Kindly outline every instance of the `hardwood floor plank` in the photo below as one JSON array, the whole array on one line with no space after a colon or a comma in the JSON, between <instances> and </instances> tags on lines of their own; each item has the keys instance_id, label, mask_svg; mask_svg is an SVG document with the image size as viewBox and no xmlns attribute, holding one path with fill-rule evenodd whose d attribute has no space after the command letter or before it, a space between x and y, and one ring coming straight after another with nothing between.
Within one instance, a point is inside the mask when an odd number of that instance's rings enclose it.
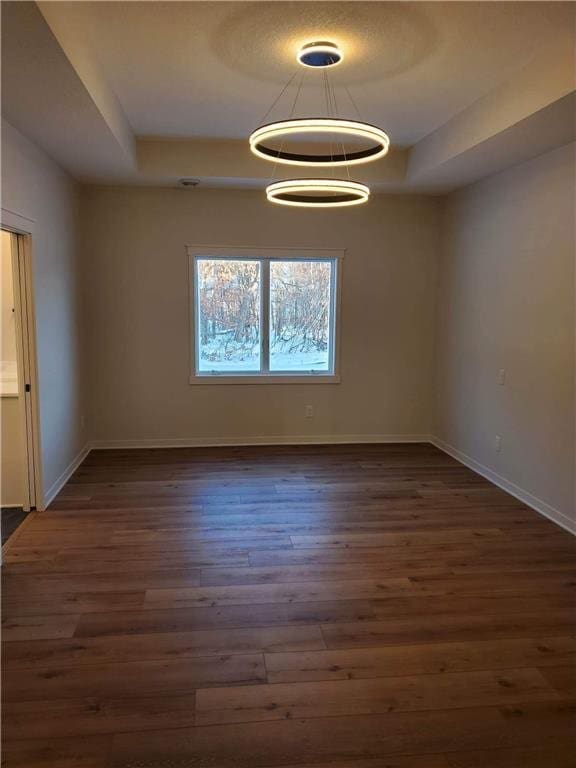
<instances>
[{"instance_id":1,"label":"hardwood floor plank","mask_svg":"<svg viewBox=\"0 0 576 768\"><path fill-rule=\"evenodd\" d=\"M55 551L65 554L82 554L95 551L103 554L107 551L126 555L131 553L144 554L154 551L171 551L201 554L210 553L223 553L256 549L292 549L291 536L270 535L238 537L224 536L203 539L196 537L194 530L180 529L171 529L156 532L142 531L129 531L96 536L89 546L86 545L86 537L83 531L71 533L58 531L47 537L43 531L36 533L28 533L26 537L22 536L18 542L18 549L33 548L40 552L45 549L49 554Z\"/></svg>"},{"instance_id":2,"label":"hardwood floor plank","mask_svg":"<svg viewBox=\"0 0 576 768\"><path fill-rule=\"evenodd\" d=\"M426 594L477 595L493 594L506 595L555 595L563 593L576 595L576 579L572 574L551 572L535 574L531 573L521 572L517 573L510 573L503 580L501 574L461 574L437 577L422 575L414 575L409 577L411 584Z\"/></svg>"},{"instance_id":3,"label":"hardwood floor plank","mask_svg":"<svg viewBox=\"0 0 576 768\"><path fill-rule=\"evenodd\" d=\"M480 616L510 615L518 611L551 611L556 608L570 613L574 602L568 597L557 596L525 598L521 601L513 597L492 596L452 597L441 596L388 598L376 600L335 600L323 602L218 606L198 608L172 609L163 610L155 609L127 612L91 613L81 614L74 637L90 637L121 634L135 634L149 632L189 631L193 629L236 628L307 624L327 624L343 622L367 622L413 615L438 614L441 619L442 615L459 613Z\"/></svg>"},{"instance_id":4,"label":"hardwood floor plank","mask_svg":"<svg viewBox=\"0 0 576 768\"><path fill-rule=\"evenodd\" d=\"M2 641L7 642L19 640L38 640L64 638L72 637L81 614L61 614L59 615L46 615L22 616L2 619Z\"/></svg>"},{"instance_id":5,"label":"hardwood floor plank","mask_svg":"<svg viewBox=\"0 0 576 768\"><path fill-rule=\"evenodd\" d=\"M201 569L187 569L185 570L168 570L151 573L147 570L143 570L116 575L102 574L92 574L76 575L72 581L67 574L44 575L42 579L27 575L3 574L2 583L2 593L4 600L28 599L44 598L69 593L72 586L75 593L82 592L99 593L144 591L150 588L168 588L200 586Z\"/></svg>"},{"instance_id":6,"label":"hardwood floor plank","mask_svg":"<svg viewBox=\"0 0 576 768\"><path fill-rule=\"evenodd\" d=\"M265 550L250 552L250 565L257 566L340 563L361 562L375 562L379 564L386 562L424 561L428 563L447 557L454 558L465 568L468 558L490 557L505 561L508 555L516 555L520 551L536 559L541 556L543 546L549 558L574 556L574 542L569 538L558 539L555 535L553 541L546 541L542 536L539 540L499 538L486 539L470 544L441 544L434 546L387 547L384 553L381 547L371 546L352 548L328 547L304 547L299 549L269 552Z\"/></svg>"},{"instance_id":7,"label":"hardwood floor plank","mask_svg":"<svg viewBox=\"0 0 576 768\"><path fill-rule=\"evenodd\" d=\"M4 742L2 752L2 762L3 768L108 768L111 745L111 739L107 737L89 737L60 739L54 738L48 738L41 741L32 740L28 737L20 741L9 739Z\"/></svg>"},{"instance_id":8,"label":"hardwood floor plank","mask_svg":"<svg viewBox=\"0 0 576 768\"><path fill-rule=\"evenodd\" d=\"M370 499L361 494L355 494L353 504L342 498L326 500L320 496L304 501L281 502L275 497L273 505L270 500L262 499L250 503L228 502L221 499L200 504L166 504L157 502L151 505L145 501L115 507L113 501L103 509L90 509L79 503L57 499L51 504L48 519L42 512L39 516L39 525L75 521L81 512L81 524L95 524L100 520L110 523L126 521L148 524L157 522L158 518L153 514L161 512L168 522L179 520L193 524L194 519L216 523L225 516L237 521L247 516L279 514L281 518L274 518L271 522L282 519L289 523L293 514L296 521L300 515L324 516L335 515L335 520L345 521L374 516L378 519L390 515L392 520L399 513L405 516L440 515L459 520L464 514L472 519L482 518L487 513L500 513L502 523L506 520L508 515L524 515L533 520L539 516L534 511L511 497L497 505L474 505L460 498L446 499L441 502L419 496L406 499Z\"/></svg>"},{"instance_id":9,"label":"hardwood floor plank","mask_svg":"<svg viewBox=\"0 0 576 768\"><path fill-rule=\"evenodd\" d=\"M333 547L340 548L363 547L406 547L422 545L433 546L437 544L472 543L480 539L491 539L503 536L502 530L498 528L461 529L457 528L434 532L411 533L359 534L292 536L291 539L295 548Z\"/></svg>"},{"instance_id":10,"label":"hardwood floor plank","mask_svg":"<svg viewBox=\"0 0 576 768\"><path fill-rule=\"evenodd\" d=\"M151 553L146 551L123 553L119 551L113 552L92 552L90 557L88 552L67 553L47 560L36 557L26 562L16 562L11 558L6 561L10 574L19 575L67 575L72 579L75 575L98 574L124 574L128 572L140 572L144 561L149 572L165 571L171 567L175 570L203 568L209 566L221 566L226 565L249 566L249 550L229 551L222 551L201 553L195 552L178 554L162 552Z\"/></svg>"},{"instance_id":11,"label":"hardwood floor plank","mask_svg":"<svg viewBox=\"0 0 576 768\"><path fill-rule=\"evenodd\" d=\"M319 626L308 626L294 627L271 627L229 630L203 630L184 633L123 635L81 639L4 643L2 661L4 670L31 667L62 666L73 667L81 665L122 662L127 663L136 660L161 660L242 654L307 651L322 650L326 648Z\"/></svg>"},{"instance_id":12,"label":"hardwood floor plank","mask_svg":"<svg viewBox=\"0 0 576 768\"><path fill-rule=\"evenodd\" d=\"M179 728L194 726L194 693L177 696L148 696L113 698L97 696L58 700L11 702L2 720L4 739L18 739L37 740L76 736L89 736L111 734L126 731L143 731L161 728Z\"/></svg>"},{"instance_id":13,"label":"hardwood floor plank","mask_svg":"<svg viewBox=\"0 0 576 768\"><path fill-rule=\"evenodd\" d=\"M499 574L535 572L540 573L564 571L573 574L576 568L576 561L574 557L564 555L560 553L551 559L527 555L522 557L508 557L504 555L497 557L470 558L467 562L452 562L448 565L453 574L475 574L494 573Z\"/></svg>"},{"instance_id":14,"label":"hardwood floor plank","mask_svg":"<svg viewBox=\"0 0 576 768\"><path fill-rule=\"evenodd\" d=\"M386 676L412 675L474 670L496 670L525 667L553 667L540 670L552 686L556 687L553 680L546 674L561 665L576 665L576 637L561 637L559 638L486 640L463 643L442 643L310 652L267 653L265 657L268 683L277 683L374 678Z\"/></svg>"},{"instance_id":15,"label":"hardwood floor plank","mask_svg":"<svg viewBox=\"0 0 576 768\"><path fill-rule=\"evenodd\" d=\"M474 639L482 640L493 638L539 637L572 634L576 633L576 619L571 611L561 610L530 613L504 614L500 615L452 614L412 617L379 621L360 621L326 625L322 625L322 632L328 649L366 647L407 643L467 641Z\"/></svg>"},{"instance_id":16,"label":"hardwood floor plank","mask_svg":"<svg viewBox=\"0 0 576 768\"><path fill-rule=\"evenodd\" d=\"M312 582L319 581L325 582L342 581L348 579L379 578L398 578L407 577L411 574L418 575L441 576L451 574L450 568L420 566L413 564L402 565L355 562L352 563L299 566L271 566L263 567L253 566L248 568L222 567L205 568L201 570L201 586L234 586L252 584L276 584Z\"/></svg>"},{"instance_id":17,"label":"hardwood floor plank","mask_svg":"<svg viewBox=\"0 0 576 768\"><path fill-rule=\"evenodd\" d=\"M184 694L197 689L212 686L248 685L266 682L266 673L262 654L246 654L154 661L136 661L73 667L49 667L29 669L7 669L2 677L5 701L51 700L79 697L101 697L120 698L139 695Z\"/></svg>"},{"instance_id":18,"label":"hardwood floor plank","mask_svg":"<svg viewBox=\"0 0 576 768\"><path fill-rule=\"evenodd\" d=\"M329 582L290 583L275 585L256 585L147 590L144 605L152 607L192 607L248 604L320 602L329 600L370 599L386 596L397 596L417 594L419 589L406 577L376 580L352 580Z\"/></svg>"},{"instance_id":19,"label":"hardwood floor plank","mask_svg":"<svg viewBox=\"0 0 576 768\"><path fill-rule=\"evenodd\" d=\"M576 663L567 660L566 664L557 665L552 664L540 670L549 683L561 694L569 698L576 699Z\"/></svg>"},{"instance_id":20,"label":"hardwood floor plank","mask_svg":"<svg viewBox=\"0 0 576 768\"><path fill-rule=\"evenodd\" d=\"M283 768L451 768L446 757L441 755L409 755L407 756L390 756L382 758L350 760L326 763L308 763L296 765L283 766ZM271 765L266 768L273 768Z\"/></svg>"},{"instance_id":21,"label":"hardwood floor plank","mask_svg":"<svg viewBox=\"0 0 576 768\"><path fill-rule=\"evenodd\" d=\"M9 618L20 616L46 615L52 611L58 614L70 613L74 614L95 612L135 610L142 607L145 603L145 591L133 592L70 592L52 596L44 594L37 598L30 596L25 602L20 595L18 598L5 598L3 606L4 615Z\"/></svg>"},{"instance_id":22,"label":"hardwood floor plank","mask_svg":"<svg viewBox=\"0 0 576 768\"><path fill-rule=\"evenodd\" d=\"M458 753L453 753L446 755L449 768L574 768L576 742L570 746L544 747L535 746L531 748L507 749L492 750L488 749L474 752Z\"/></svg>"},{"instance_id":23,"label":"hardwood floor plank","mask_svg":"<svg viewBox=\"0 0 576 768\"><path fill-rule=\"evenodd\" d=\"M196 708L196 723L200 725L255 722L286 719L382 714L392 712L432 710L525 703L532 701L553 701L560 698L559 694L536 669L508 669L500 672L482 671L364 679L277 684L248 687L201 689L197 691Z\"/></svg>"},{"instance_id":24,"label":"hardwood floor plank","mask_svg":"<svg viewBox=\"0 0 576 768\"><path fill-rule=\"evenodd\" d=\"M367 562L359 561L310 565L280 565L240 567L213 567L201 569L201 586L233 586L247 584L277 584L293 582L322 581L335 581L349 579L378 578L393 578L446 577L458 575L480 575L493 573L498 584L505 586L508 580L502 580L502 572L517 574L516 582L524 583L533 578L536 587L539 583L546 584L549 573L551 578L574 580L573 572L576 568L576 558L555 559L553 563L548 560L535 560L531 558L508 558L505 564L501 558L468 558L466 562L456 559L435 557L433 566L427 565L427 561L414 561L410 559L386 562ZM200 586L196 583L173 586Z\"/></svg>"},{"instance_id":25,"label":"hardwood floor plank","mask_svg":"<svg viewBox=\"0 0 576 768\"><path fill-rule=\"evenodd\" d=\"M117 735L113 737L112 768L125 768L135 763L140 768L165 768L194 759L219 768L274 768L292 763L333 761L336 766L343 757L347 760L377 758L391 755L436 753L479 750L488 744L506 748L554 746L560 742L570 743L574 724L574 708L564 704L517 705L509 709L489 707L380 715L284 720L265 723L246 723Z\"/></svg>"},{"instance_id":26,"label":"hardwood floor plank","mask_svg":"<svg viewBox=\"0 0 576 768\"><path fill-rule=\"evenodd\" d=\"M504 583L500 576L444 576L439 578L411 576L374 579L355 579L351 577L342 581L291 582L276 584L237 585L151 589L146 591L145 605L151 607L193 607L272 603L286 603L319 602L333 600L347 600L378 599L383 597L459 595L475 595L479 596L500 595L524 596L571 594L576 593L576 580L569 574L559 573L534 576L523 574L510 576Z\"/></svg>"},{"instance_id":27,"label":"hardwood floor plank","mask_svg":"<svg viewBox=\"0 0 576 768\"><path fill-rule=\"evenodd\" d=\"M50 533L80 529L88 536L94 533L139 530L170 530L183 528L200 532L234 532L243 533L248 529L274 535L299 528L312 528L324 533L328 526L331 531L343 532L347 529L358 532L401 527L458 527L462 522L469 527L471 522L485 525L487 521L499 526L539 526L543 532L547 530L546 522L532 510L521 508L494 507L487 510L480 508L466 508L464 517L462 508L422 508L394 509L382 508L379 503L356 503L352 509L348 505L335 502L328 508L315 510L313 504L264 506L260 509L243 510L236 504L209 511L201 510L180 510L172 508L163 513L160 522L157 507L131 510L83 512L81 520L77 522L78 512L51 510L49 514L40 513L35 521L34 530Z\"/></svg>"}]
</instances>

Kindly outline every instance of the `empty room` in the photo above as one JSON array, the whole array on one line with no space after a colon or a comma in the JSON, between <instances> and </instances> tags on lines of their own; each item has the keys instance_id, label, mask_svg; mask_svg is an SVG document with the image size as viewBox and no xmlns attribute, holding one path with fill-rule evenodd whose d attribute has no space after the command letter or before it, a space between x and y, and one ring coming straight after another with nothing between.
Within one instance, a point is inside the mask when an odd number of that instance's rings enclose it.
<instances>
[{"instance_id":1,"label":"empty room","mask_svg":"<svg viewBox=\"0 0 576 768\"><path fill-rule=\"evenodd\" d=\"M576 2L82 1L2 0L0 487L2 539L2 766L9 768L576 768L576 456L575 452Z\"/></svg>"}]
</instances>

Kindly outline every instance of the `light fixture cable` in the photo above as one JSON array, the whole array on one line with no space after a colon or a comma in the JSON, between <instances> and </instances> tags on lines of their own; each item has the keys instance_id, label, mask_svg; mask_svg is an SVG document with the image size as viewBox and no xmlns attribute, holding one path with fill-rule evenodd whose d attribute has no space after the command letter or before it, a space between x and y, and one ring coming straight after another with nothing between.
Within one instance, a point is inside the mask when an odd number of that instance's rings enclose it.
<instances>
[{"instance_id":1,"label":"light fixture cable","mask_svg":"<svg viewBox=\"0 0 576 768\"><path fill-rule=\"evenodd\" d=\"M352 96L349 89L345 84L344 87L349 99L352 104L358 118L359 122L364 122L363 119L362 115L358 107L356 102Z\"/></svg>"},{"instance_id":2,"label":"light fixture cable","mask_svg":"<svg viewBox=\"0 0 576 768\"><path fill-rule=\"evenodd\" d=\"M334 116L338 119L340 115L339 114L338 104L336 96L336 90L334 85L327 70L325 70L326 79L328 84L329 90L331 93L331 97L333 105L333 112ZM345 161L345 165L348 181L350 181L350 172L349 165L346 161L347 161L347 155L345 147L344 142L340 134L340 145Z\"/></svg>"},{"instance_id":3,"label":"light fixture cable","mask_svg":"<svg viewBox=\"0 0 576 768\"><path fill-rule=\"evenodd\" d=\"M306 69L303 70L292 104L289 116L290 121L293 118L298 100L299 99L306 73ZM273 167L272 174L270 178L270 184L274 181L280 155L283 149L286 136L284 134L281 140L280 148ZM293 81L297 73L296 71L283 91L284 93L289 84Z\"/></svg>"},{"instance_id":4,"label":"light fixture cable","mask_svg":"<svg viewBox=\"0 0 576 768\"><path fill-rule=\"evenodd\" d=\"M290 86L298 74L298 70L297 69L289 79L282 89L279 94L268 109L261 119L260 118L259 124L263 124L266 119L270 114L276 105Z\"/></svg>"},{"instance_id":5,"label":"light fixture cable","mask_svg":"<svg viewBox=\"0 0 576 768\"><path fill-rule=\"evenodd\" d=\"M327 71L324 67L322 70L324 78L324 92L325 100L326 112L329 118L333 117L331 107L330 90L329 92L328 75ZM334 156L332 138L329 138L330 155L332 176L335 177ZM333 134L329 134L330 137Z\"/></svg>"}]
</instances>

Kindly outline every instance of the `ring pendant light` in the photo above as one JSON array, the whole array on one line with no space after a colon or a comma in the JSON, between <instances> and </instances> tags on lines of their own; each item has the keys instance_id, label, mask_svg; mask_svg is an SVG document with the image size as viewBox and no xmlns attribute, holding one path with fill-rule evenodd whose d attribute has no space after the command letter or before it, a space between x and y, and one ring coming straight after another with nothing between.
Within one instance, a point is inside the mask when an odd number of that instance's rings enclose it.
<instances>
[{"instance_id":1,"label":"ring pendant light","mask_svg":"<svg viewBox=\"0 0 576 768\"><path fill-rule=\"evenodd\" d=\"M289 206L302 207L328 208L349 206L361 204L368 201L370 190L366 185L349 180L329 179L295 179L275 182L269 185L266 190L267 198L270 202Z\"/></svg>"},{"instance_id":2,"label":"ring pendant light","mask_svg":"<svg viewBox=\"0 0 576 768\"><path fill-rule=\"evenodd\" d=\"M273 123L259 127L251 135L249 140L251 151L260 157L280 163L302 166L313 166L331 167L364 163L374 160L387 154L389 147L389 139L386 133L375 126L357 121L333 117L321 118L296 118ZM272 140L307 134L328 134L339 137L340 141L350 137L364 139L371 144L368 148L345 153L317 154L290 152L270 146L269 142Z\"/></svg>"},{"instance_id":3,"label":"ring pendant light","mask_svg":"<svg viewBox=\"0 0 576 768\"><path fill-rule=\"evenodd\" d=\"M369 162L385 156L388 151L390 142L388 136L382 129L361 120L344 119L337 115L337 104L334 89L327 78L327 70L341 63L344 57L342 50L332 42L311 42L299 50L296 57L298 62L308 69L324 70L327 108L328 116L313 118L292 118L262 125L255 129L249 137L250 150L259 157L276 163L300 166L329 167L346 166ZM334 142L342 147L342 151L314 153L301 151L289 151L284 148L286 140L292 138L328 135L334 137ZM355 149L349 152L344 152L344 141L351 139L360 140L363 144L362 149ZM293 75L268 111L268 115L293 80ZM292 106L293 114L302 84L302 79ZM357 113L358 109L347 88L348 95Z\"/></svg>"},{"instance_id":4,"label":"ring pendant light","mask_svg":"<svg viewBox=\"0 0 576 768\"><path fill-rule=\"evenodd\" d=\"M343 52L333 43L324 41L310 43L302 47L297 54L297 61L306 69L323 70L327 117L293 117L302 86L305 73L301 77L288 118L270 123L263 122L292 83L296 75L291 77L269 109L260 126L253 131L249 139L250 149L256 156L274 162L274 172L278 164L319 168L346 167L348 179L311 178L276 181L272 179L266 191L268 201L281 205L316 208L334 208L361 204L369 200L370 192L368 186L350 179L349 166L369 162L385 156L389 148L389 137L382 129L363 121L349 90L344 88L357 114L358 120L339 117L335 91L329 79L327 70L341 63L344 57ZM289 139L310 139L314 136L325 138L329 147L312 153L308 148L287 150L284 146ZM345 148L345 143L352 139L355 144L348 152Z\"/></svg>"}]
</instances>

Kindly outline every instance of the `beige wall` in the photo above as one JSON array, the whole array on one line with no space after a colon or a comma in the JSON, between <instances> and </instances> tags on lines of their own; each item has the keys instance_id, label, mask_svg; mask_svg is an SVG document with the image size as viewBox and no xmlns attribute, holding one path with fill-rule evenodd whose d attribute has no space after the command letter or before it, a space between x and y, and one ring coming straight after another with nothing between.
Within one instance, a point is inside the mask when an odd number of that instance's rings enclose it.
<instances>
[{"instance_id":1,"label":"beige wall","mask_svg":"<svg viewBox=\"0 0 576 768\"><path fill-rule=\"evenodd\" d=\"M0 442L0 506L22 506L24 501L25 459L24 448L25 450L24 437L19 402L19 397L1 396L0 401L0 423L1 427Z\"/></svg>"},{"instance_id":2,"label":"beige wall","mask_svg":"<svg viewBox=\"0 0 576 768\"><path fill-rule=\"evenodd\" d=\"M451 195L446 204L438 299L436 434L441 440L540 501L539 507L566 524L576 522L575 502L574 319L574 145L568 145ZM502 437L501 453L495 451L496 434ZM505 385L498 384L500 369L506 372Z\"/></svg>"},{"instance_id":3,"label":"beige wall","mask_svg":"<svg viewBox=\"0 0 576 768\"><path fill-rule=\"evenodd\" d=\"M14 305L11 242L11 235L7 232L1 231L1 312L0 316L1 338L0 360L4 363L15 363L17 358L16 351L16 338Z\"/></svg>"},{"instance_id":4,"label":"beige wall","mask_svg":"<svg viewBox=\"0 0 576 768\"><path fill-rule=\"evenodd\" d=\"M50 488L82 449L87 438L81 426L82 410L81 303L79 289L77 224L78 220L78 187L52 160L9 124L2 121L2 208L34 220L33 255L33 272L35 293L40 391L41 441L45 490Z\"/></svg>"},{"instance_id":5,"label":"beige wall","mask_svg":"<svg viewBox=\"0 0 576 768\"><path fill-rule=\"evenodd\" d=\"M1 231L1 311L0 320L2 345L0 359L1 366L0 373L0 506L21 506L24 500L24 477L25 461L23 435L23 427L19 404L16 365L16 338L12 265L11 238L9 233Z\"/></svg>"},{"instance_id":6,"label":"beige wall","mask_svg":"<svg viewBox=\"0 0 576 768\"><path fill-rule=\"evenodd\" d=\"M262 192L216 190L84 189L84 251L89 300L91 369L91 428L96 441L211 441L264 439L350 439L426 435L430 431L433 338L439 201L433 197L377 196L364 208L335 211L301 211L278 208L267 203ZM214 244L292 247L347 248L342 280L341 384L255 385L189 385L189 312L187 244ZM305 419L305 405L314 406L314 419Z\"/></svg>"}]
</instances>

